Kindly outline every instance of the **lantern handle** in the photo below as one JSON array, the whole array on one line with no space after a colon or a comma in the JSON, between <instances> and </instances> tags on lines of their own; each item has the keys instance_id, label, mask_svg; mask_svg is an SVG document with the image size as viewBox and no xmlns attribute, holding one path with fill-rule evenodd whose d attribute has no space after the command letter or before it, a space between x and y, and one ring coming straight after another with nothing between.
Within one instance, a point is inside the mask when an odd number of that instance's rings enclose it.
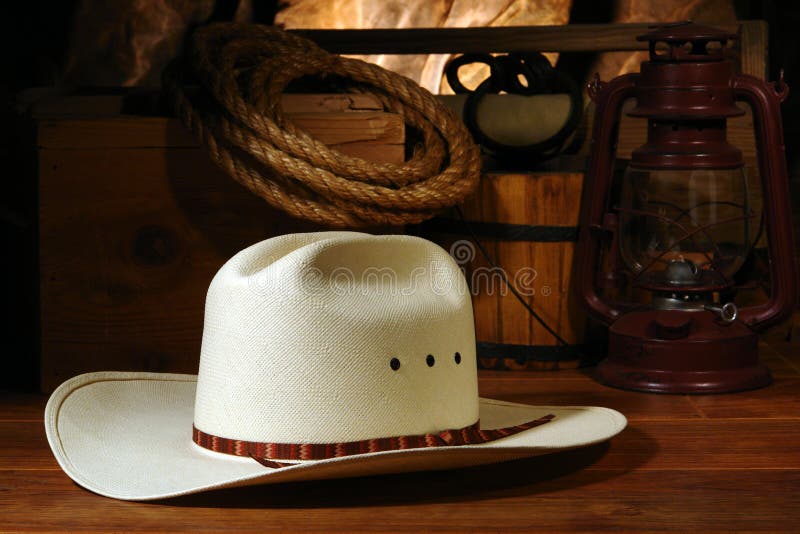
<instances>
[{"instance_id":1,"label":"lantern handle","mask_svg":"<svg viewBox=\"0 0 800 534\"><path fill-rule=\"evenodd\" d=\"M635 85L639 74L625 74L606 83L600 81L597 74L587 86L588 94L596 104L589 158L582 191L579 235L575 254L573 284L576 297L587 310L593 318L606 324L611 324L621 315L622 311L613 307L601 298L596 289L595 278L600 256L600 247L594 229L602 227L605 216L608 210L608 197L612 182L618 133L622 107L626 99L635 96Z\"/></svg>"},{"instance_id":2,"label":"lantern handle","mask_svg":"<svg viewBox=\"0 0 800 534\"><path fill-rule=\"evenodd\" d=\"M768 301L760 305L739 309L739 320L753 328L766 328L782 321L791 314L798 301L798 269L795 255L792 225L792 212L780 109L780 104L788 95L788 87L781 76L777 83L767 83L760 79L749 75L740 74L733 79L733 88L737 99L749 103L753 111L760 179L763 197L763 209L766 219L771 287Z\"/></svg>"}]
</instances>

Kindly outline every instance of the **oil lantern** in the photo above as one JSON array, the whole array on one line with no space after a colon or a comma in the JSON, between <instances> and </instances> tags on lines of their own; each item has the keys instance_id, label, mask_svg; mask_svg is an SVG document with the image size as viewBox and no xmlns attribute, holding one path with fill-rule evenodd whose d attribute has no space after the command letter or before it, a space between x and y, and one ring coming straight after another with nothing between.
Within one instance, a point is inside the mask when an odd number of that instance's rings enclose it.
<instances>
[{"instance_id":1,"label":"oil lantern","mask_svg":"<svg viewBox=\"0 0 800 534\"><path fill-rule=\"evenodd\" d=\"M591 149L582 199L580 232L576 255L574 285L579 299L593 318L609 325L608 357L597 366L596 378L604 384L627 389L671 393L716 393L758 388L771 383L770 371L758 360L758 331L785 319L797 304L798 285L780 107L789 90L782 80L770 84L752 76L736 74L733 63L726 56L726 44L734 35L688 22L660 27L637 39L649 42L649 60L642 63L639 73L621 76L603 84L596 76L587 89L596 106ZM752 108L763 202L763 218L751 205L742 152L726 140L726 119L745 113L736 102L747 102ZM745 262L761 224L768 243L770 295L759 304L737 308L734 276ZM633 97L637 105L627 114L647 120L647 141L632 153L625 175L615 177L616 144L623 102Z\"/></svg>"}]
</instances>

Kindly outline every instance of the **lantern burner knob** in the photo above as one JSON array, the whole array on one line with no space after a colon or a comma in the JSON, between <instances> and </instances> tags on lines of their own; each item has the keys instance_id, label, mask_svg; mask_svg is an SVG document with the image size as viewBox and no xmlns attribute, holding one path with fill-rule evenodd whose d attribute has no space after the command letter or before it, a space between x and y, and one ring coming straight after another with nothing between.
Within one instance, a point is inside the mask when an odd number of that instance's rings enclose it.
<instances>
[{"instance_id":1,"label":"lantern burner knob","mask_svg":"<svg viewBox=\"0 0 800 534\"><path fill-rule=\"evenodd\" d=\"M721 321L726 324L731 324L738 318L738 307L733 302L729 302L722 305L705 305L703 309L716 313Z\"/></svg>"}]
</instances>

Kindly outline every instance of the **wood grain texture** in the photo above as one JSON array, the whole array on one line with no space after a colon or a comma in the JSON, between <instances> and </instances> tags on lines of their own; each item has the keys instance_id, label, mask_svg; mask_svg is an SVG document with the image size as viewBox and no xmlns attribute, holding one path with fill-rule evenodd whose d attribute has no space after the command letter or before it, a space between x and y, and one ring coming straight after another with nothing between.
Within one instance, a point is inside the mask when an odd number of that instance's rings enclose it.
<instances>
[{"instance_id":1,"label":"wood grain texture","mask_svg":"<svg viewBox=\"0 0 800 534\"><path fill-rule=\"evenodd\" d=\"M40 122L38 162L39 198L41 358L41 389L49 392L67 377L101 368L196 372L205 293L214 273L232 255L255 242L284 233L320 230L321 226L294 219L266 204L218 169L177 120L160 117L116 117L84 119L44 119ZM400 116L374 111L321 112L294 114L295 121L345 153L375 161L399 163L404 159L404 125ZM290 99L289 107L304 105ZM334 98L333 107L344 105ZM327 105L317 98L315 105Z\"/></svg>"},{"instance_id":2,"label":"wood grain texture","mask_svg":"<svg viewBox=\"0 0 800 534\"><path fill-rule=\"evenodd\" d=\"M121 116L108 118L41 120L38 124L38 144L40 148L73 149L124 148L128 149L158 147L193 148L199 146L195 136L183 128L179 120L163 117L142 117ZM404 121L399 115L375 111L352 111L348 112L308 112L291 114L291 119L296 125L323 143L337 147L352 143L367 143L375 145L402 145L404 141Z\"/></svg>"},{"instance_id":3,"label":"wood grain texture","mask_svg":"<svg viewBox=\"0 0 800 534\"><path fill-rule=\"evenodd\" d=\"M724 418L795 419L800 418L800 379L796 376L787 377L777 376L774 383L768 388L745 392L735 395L719 397L713 396L699 396L692 399L693 404L706 418ZM774 377L774 367L772 367Z\"/></svg>"},{"instance_id":4,"label":"wood grain texture","mask_svg":"<svg viewBox=\"0 0 800 534\"><path fill-rule=\"evenodd\" d=\"M604 387L591 380L585 372L569 369L554 372L535 373L533 377L528 373L517 373L481 371L480 396L488 398L495 398L513 402L537 405L569 405L579 403L614 408L625 414L630 421L657 421L677 418L689 420L701 418L700 413L686 396L644 396L638 393ZM499 377L489 376L485 373L496 373L504 375Z\"/></svg>"},{"instance_id":5,"label":"wood grain texture","mask_svg":"<svg viewBox=\"0 0 800 534\"><path fill-rule=\"evenodd\" d=\"M739 53L740 72L764 79L768 74L769 54L768 46L769 42L769 30L768 23L762 20L742 21L739 32L739 45L737 48Z\"/></svg>"},{"instance_id":6,"label":"wood grain texture","mask_svg":"<svg viewBox=\"0 0 800 534\"><path fill-rule=\"evenodd\" d=\"M0 471L9 470L16 470L22 467L28 470L49 470L58 469L58 465L50 451L44 431L44 422L40 421L6 421L0 422L0 442L2 442L2 455L0 455Z\"/></svg>"},{"instance_id":7,"label":"wood grain texture","mask_svg":"<svg viewBox=\"0 0 800 534\"><path fill-rule=\"evenodd\" d=\"M769 347L788 359L792 359L796 361L800 356L800 350L798 350L798 342L800 342L800 305L788 320L765 333L763 338Z\"/></svg>"},{"instance_id":8,"label":"wood grain texture","mask_svg":"<svg viewBox=\"0 0 800 534\"><path fill-rule=\"evenodd\" d=\"M29 393L5 392L0 391L0 423L10 421L42 421L47 397L41 394Z\"/></svg>"},{"instance_id":9,"label":"wood grain texture","mask_svg":"<svg viewBox=\"0 0 800 534\"><path fill-rule=\"evenodd\" d=\"M313 40L331 52L346 54L409 54L454 53L519 52L559 52L647 50L647 44L636 40L637 36L650 32L653 23L630 23L626 24L572 24L560 26L529 26L450 28L379 29L357 30L312 30L304 29L290 30ZM715 25L720 28L734 34L738 34L740 23Z\"/></svg>"},{"instance_id":10,"label":"wood grain texture","mask_svg":"<svg viewBox=\"0 0 800 534\"><path fill-rule=\"evenodd\" d=\"M119 89L120 94L65 94L49 88L34 88L22 92L18 97L18 101L34 119L79 118L108 118L122 115L135 116L154 116L163 110L162 101L163 95L157 90L137 88ZM344 94L322 93L294 93L281 95L281 110L287 114L310 112L379 111L383 111L383 105L372 95L353 93Z\"/></svg>"},{"instance_id":11,"label":"wood grain texture","mask_svg":"<svg viewBox=\"0 0 800 534\"><path fill-rule=\"evenodd\" d=\"M42 150L39 155L40 182L41 386L47 392L69 376L101 368L196 372L205 293L214 273L228 258L246 246L277 234L318 229L274 210L214 167L201 149L142 149L66 150Z\"/></svg>"},{"instance_id":12,"label":"wood grain texture","mask_svg":"<svg viewBox=\"0 0 800 534\"><path fill-rule=\"evenodd\" d=\"M570 282L574 242L555 242L511 241L486 237L480 239L498 266L531 307L557 332L569 343L582 343L586 318L573 300ZM477 193L462 205L465 218L471 221L525 225L577 227L578 206L584 176L579 173L552 173L496 174L490 173L483 175ZM525 308L507 288L476 247L473 259L467 266L467 276L471 280L476 319L476 334L479 341L518 345L555 345L556 341ZM507 358L503 364L510 369L550 369L557 365L552 362L516 362ZM576 361L556 364L562 366L578 365ZM457 239L473 240L466 232Z\"/></svg>"},{"instance_id":13,"label":"wood grain texture","mask_svg":"<svg viewBox=\"0 0 800 534\"><path fill-rule=\"evenodd\" d=\"M596 448L549 457L452 472L398 475L373 478L235 489L147 504L116 501L93 495L76 486L61 471L0 471L0 525L7 530L117 530L158 531L237 530L418 531L422 530L459 531L482 528L491 530L584 531L626 530L631 531L794 531L800 507L800 471L794 469L685 471L664 472L640 470L580 470L603 450Z\"/></svg>"},{"instance_id":14,"label":"wood grain texture","mask_svg":"<svg viewBox=\"0 0 800 534\"><path fill-rule=\"evenodd\" d=\"M800 336L796 334L788 341L784 339L777 341L770 340L760 344L760 358L769 365L773 376L792 376L796 373L800 373L800 351L797 350L797 345L800 340ZM770 331L763 333L761 339L768 339ZM797 317L798 313L797 311L794 316Z\"/></svg>"},{"instance_id":15,"label":"wood grain texture","mask_svg":"<svg viewBox=\"0 0 800 534\"><path fill-rule=\"evenodd\" d=\"M98 530L157 531L237 530L458 531L478 529L556 531L743 531L794 532L800 519L800 412L796 409L800 392L800 372L789 369L770 388L737 394L697 396L642 394L606 388L591 380L584 371L568 370L552 373L479 372L480 394L514 401L547 404L597 404L618 408L629 417L629 427L608 443L527 460L461 470L223 490L154 503L123 502L97 496L75 485L58 467L47 446L42 422L26 419L32 412L40 412L45 397L36 395L5 395L0 403L0 451L0 530ZM780 351L800 355L800 343L786 343Z\"/></svg>"}]
</instances>

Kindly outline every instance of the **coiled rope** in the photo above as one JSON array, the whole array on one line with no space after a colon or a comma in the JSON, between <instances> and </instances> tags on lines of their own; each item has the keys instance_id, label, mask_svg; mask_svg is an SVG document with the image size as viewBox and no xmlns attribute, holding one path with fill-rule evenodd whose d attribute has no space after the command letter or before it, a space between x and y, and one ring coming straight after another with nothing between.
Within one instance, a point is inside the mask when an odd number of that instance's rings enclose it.
<instances>
[{"instance_id":1,"label":"coiled rope","mask_svg":"<svg viewBox=\"0 0 800 534\"><path fill-rule=\"evenodd\" d=\"M170 66L164 74L164 85L180 118L207 149L213 161L245 187L274 206L294 216L334 227L358 227L417 223L431 217L444 208L456 205L475 189L480 173L480 152L461 120L412 80L369 63L330 54L305 38L268 26L219 23L196 29L189 57ZM281 95L289 83L304 76L345 80L348 91L374 95L387 111L401 115L406 123L419 132L421 139L410 159L402 164L376 163L344 154L325 145L294 125L281 111ZM189 87L199 85L197 93Z\"/></svg>"}]
</instances>

